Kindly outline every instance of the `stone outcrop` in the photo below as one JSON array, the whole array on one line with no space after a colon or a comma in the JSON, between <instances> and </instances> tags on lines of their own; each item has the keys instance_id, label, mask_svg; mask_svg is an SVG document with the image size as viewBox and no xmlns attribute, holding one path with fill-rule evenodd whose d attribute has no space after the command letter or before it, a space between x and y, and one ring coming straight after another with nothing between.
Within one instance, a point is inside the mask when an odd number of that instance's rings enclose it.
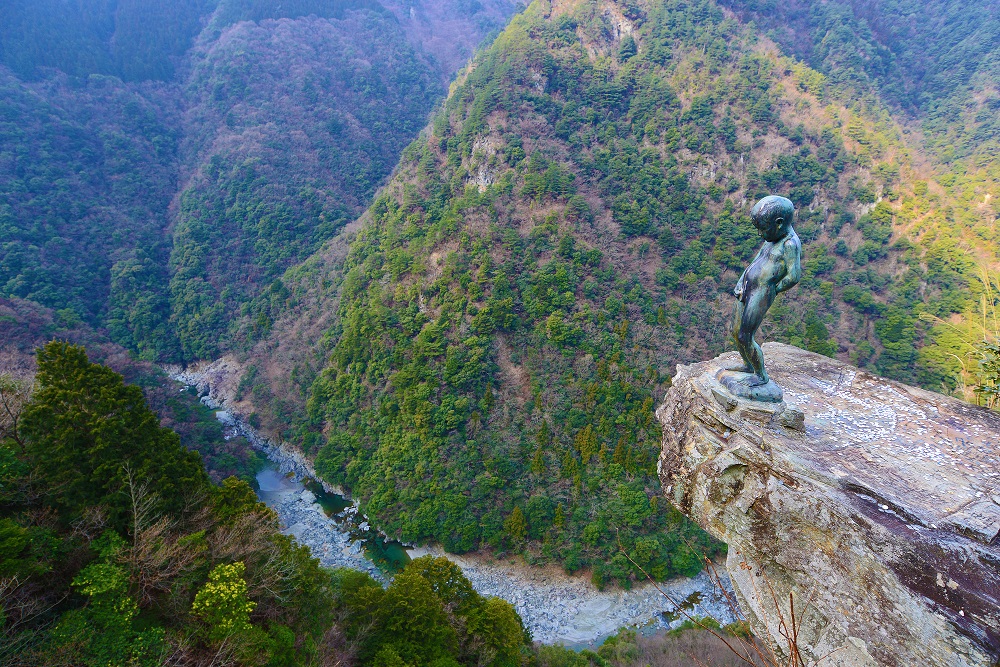
<instances>
[{"instance_id":1,"label":"stone outcrop","mask_svg":"<svg viewBox=\"0 0 1000 667\"><path fill-rule=\"evenodd\" d=\"M773 342L764 346L768 370L785 391L785 402L772 406L735 399L714 379L717 371L736 362L735 352L704 363L681 367L657 415L665 430L659 471L665 492L674 504L711 533L729 544L728 567L742 609L758 636L770 638L779 653L789 651L785 635L792 633L790 598L795 608L795 629L806 664L883 667L993 667L1000 658L1000 415L951 398L889 381L843 363Z\"/></svg>"}]
</instances>

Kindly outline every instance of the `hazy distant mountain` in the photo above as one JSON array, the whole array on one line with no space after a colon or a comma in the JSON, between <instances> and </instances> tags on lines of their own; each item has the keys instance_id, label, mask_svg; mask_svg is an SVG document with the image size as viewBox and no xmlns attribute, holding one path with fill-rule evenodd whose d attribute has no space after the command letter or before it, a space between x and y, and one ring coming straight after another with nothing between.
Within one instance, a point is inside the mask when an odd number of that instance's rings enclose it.
<instances>
[{"instance_id":1,"label":"hazy distant mountain","mask_svg":"<svg viewBox=\"0 0 1000 667\"><path fill-rule=\"evenodd\" d=\"M0 161L0 294L32 299L52 308L70 310L144 356L163 359L209 357L233 343L228 332L242 305L289 265L305 258L347 221L360 214L445 91L443 87L483 37L501 27L514 8L509 2L400 3L313 1L278 3L237 0L181 2L12 2L0 9L0 76L3 87L0 141L5 148Z\"/></svg>"}]
</instances>

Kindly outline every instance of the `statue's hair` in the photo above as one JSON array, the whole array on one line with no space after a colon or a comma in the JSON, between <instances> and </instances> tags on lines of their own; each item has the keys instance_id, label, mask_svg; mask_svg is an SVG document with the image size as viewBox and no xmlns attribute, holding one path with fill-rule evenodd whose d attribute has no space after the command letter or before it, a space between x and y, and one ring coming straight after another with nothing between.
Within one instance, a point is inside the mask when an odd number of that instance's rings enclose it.
<instances>
[{"instance_id":1,"label":"statue's hair","mask_svg":"<svg viewBox=\"0 0 1000 667\"><path fill-rule=\"evenodd\" d=\"M783 219L786 224L791 224L794 216L794 206L790 200L780 196L770 195L763 198L756 203L751 211L751 217L755 220L772 220L779 217Z\"/></svg>"}]
</instances>

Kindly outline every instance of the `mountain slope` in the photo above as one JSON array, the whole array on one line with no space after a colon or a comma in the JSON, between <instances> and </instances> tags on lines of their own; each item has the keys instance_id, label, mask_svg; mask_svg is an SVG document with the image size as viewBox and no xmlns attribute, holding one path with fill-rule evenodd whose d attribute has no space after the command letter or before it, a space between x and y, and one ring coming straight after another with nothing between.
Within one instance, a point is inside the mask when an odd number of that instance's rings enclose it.
<instances>
[{"instance_id":1,"label":"mountain slope","mask_svg":"<svg viewBox=\"0 0 1000 667\"><path fill-rule=\"evenodd\" d=\"M58 0L11 0L0 7L0 62L25 79L34 80L46 77L46 68L57 69L71 76L85 77L92 74L116 76L126 81L171 80L177 65L202 27L202 17L213 10L219 0L176 0L166 3L149 0L89 0L69 4Z\"/></svg>"},{"instance_id":2,"label":"mountain slope","mask_svg":"<svg viewBox=\"0 0 1000 667\"><path fill-rule=\"evenodd\" d=\"M168 223L167 209L175 186L177 155L177 109L170 97L155 87L141 92L114 79L96 78L75 84L60 75L43 84L26 86L6 72L0 72L0 144L2 148L0 163L0 294L34 300L48 307L71 310L92 324L104 319L116 265L151 263L165 265L167 254L162 232ZM160 326L153 312L142 325L152 330Z\"/></svg>"},{"instance_id":3,"label":"mountain slope","mask_svg":"<svg viewBox=\"0 0 1000 667\"><path fill-rule=\"evenodd\" d=\"M0 9L0 52L2 91L0 182L0 295L33 299L54 309L70 309L93 326L106 328L115 340L149 359L172 360L210 356L265 334L271 323L250 319L242 308L288 266L308 257L345 222L359 215L396 162L400 151L417 133L456 68L486 34L500 26L513 9L512 2L353 3L312 0L279 4L240 0L187 0L166 6L141 0L114 3L89 0L73 4L12 2Z\"/></svg>"},{"instance_id":4,"label":"mountain slope","mask_svg":"<svg viewBox=\"0 0 1000 667\"><path fill-rule=\"evenodd\" d=\"M758 244L746 215L756 198L772 191L790 196L798 208L796 227L805 244L805 279L773 307L764 335L871 366L886 375L935 386L949 379L945 369L915 363L928 331L922 316L947 316L967 307L972 261L964 238L945 235L932 216L956 201L951 193L937 191L932 199L902 127L874 95L859 105L839 98L827 77L784 55L711 2L534 2L469 69L423 136L406 151L396 175L370 210L346 260L329 364L312 386L299 436L327 478L350 488L384 529L406 540L434 539L457 551L489 546L561 561L570 569L590 564L599 580L636 574L618 550L619 538L635 559L661 576L694 567L686 540L698 540L665 508L656 504L655 462L660 440L651 412L675 363L706 357L726 346L732 284Z\"/></svg>"},{"instance_id":5,"label":"mountain slope","mask_svg":"<svg viewBox=\"0 0 1000 667\"><path fill-rule=\"evenodd\" d=\"M370 11L352 11L339 21L309 18L278 22L240 23L225 30L203 50L195 49L188 89L185 148L197 166L182 193L173 235L171 294L171 320L186 358L209 358L219 354L220 335L239 314L237 306L248 301L290 265L303 260L348 221L359 215L384 177L390 172L401 150L421 128L432 105L443 92L432 65L408 44L396 20Z\"/></svg>"},{"instance_id":6,"label":"mountain slope","mask_svg":"<svg viewBox=\"0 0 1000 667\"><path fill-rule=\"evenodd\" d=\"M996 157L1000 126L996 112L1000 105L1000 93L996 85L1000 67L1000 9L995 4L969 0L954 1L857 3L840 0L820 3L786 2L779 5L751 0L723 0L722 4L766 29L781 45L819 71L832 77L836 84L863 94L875 88L882 99L900 108L919 122L927 148L944 162L975 154Z\"/></svg>"}]
</instances>

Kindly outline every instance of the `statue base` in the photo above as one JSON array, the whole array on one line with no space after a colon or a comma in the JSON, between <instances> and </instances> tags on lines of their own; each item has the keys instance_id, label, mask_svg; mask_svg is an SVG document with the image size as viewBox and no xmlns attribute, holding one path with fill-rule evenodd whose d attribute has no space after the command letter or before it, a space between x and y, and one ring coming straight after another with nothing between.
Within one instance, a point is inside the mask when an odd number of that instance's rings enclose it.
<instances>
[{"instance_id":1,"label":"statue base","mask_svg":"<svg viewBox=\"0 0 1000 667\"><path fill-rule=\"evenodd\" d=\"M723 369L716 374L716 378L723 387L733 396L747 400L765 403L781 403L783 399L783 391L772 378L765 384L752 384L759 381L755 374L736 370Z\"/></svg>"}]
</instances>

